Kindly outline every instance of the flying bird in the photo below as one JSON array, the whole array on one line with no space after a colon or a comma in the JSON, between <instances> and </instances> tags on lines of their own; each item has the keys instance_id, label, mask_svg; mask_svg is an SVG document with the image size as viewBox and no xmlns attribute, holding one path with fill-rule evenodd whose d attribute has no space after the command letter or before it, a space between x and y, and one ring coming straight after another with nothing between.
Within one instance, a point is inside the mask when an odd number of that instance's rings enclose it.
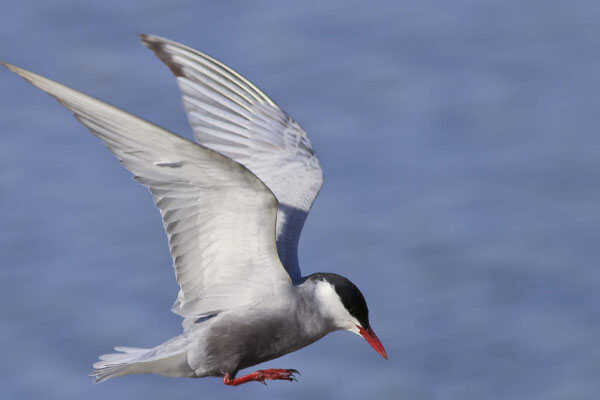
<instances>
[{"instance_id":1,"label":"flying bird","mask_svg":"<svg viewBox=\"0 0 600 400\"><path fill-rule=\"evenodd\" d=\"M183 102L196 142L191 141L99 100L11 64L3 63L10 70L55 98L108 147L135 179L149 189L161 214L180 291L171 311L183 317L182 334L152 348L114 347L117 353L104 355L93 365L96 382L123 375L151 373L174 377L222 377L225 385L237 385L252 381L296 380L296 369L264 369L237 378L238 371L300 349L337 330L346 330L361 336L386 360L386 351L370 325L367 304L359 289L347 278L333 273L316 273L303 277L299 267L297 249L302 226L323 182L321 167L306 133L301 126L252 83L219 61L184 45L152 35L141 35L142 42L166 64L175 76L183 96Z\"/></svg>"}]
</instances>

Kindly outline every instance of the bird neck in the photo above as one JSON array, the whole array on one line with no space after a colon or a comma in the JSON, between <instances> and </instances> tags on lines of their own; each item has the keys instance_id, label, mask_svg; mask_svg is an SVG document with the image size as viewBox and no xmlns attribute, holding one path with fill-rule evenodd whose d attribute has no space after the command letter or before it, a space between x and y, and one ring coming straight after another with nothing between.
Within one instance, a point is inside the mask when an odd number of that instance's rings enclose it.
<instances>
[{"instance_id":1,"label":"bird neck","mask_svg":"<svg viewBox=\"0 0 600 400\"><path fill-rule=\"evenodd\" d=\"M322 336L330 332L340 329L336 324L329 311L326 304L323 304L318 292L318 282L308 279L296 287L298 292L296 307L296 314L309 335L316 334Z\"/></svg>"}]
</instances>

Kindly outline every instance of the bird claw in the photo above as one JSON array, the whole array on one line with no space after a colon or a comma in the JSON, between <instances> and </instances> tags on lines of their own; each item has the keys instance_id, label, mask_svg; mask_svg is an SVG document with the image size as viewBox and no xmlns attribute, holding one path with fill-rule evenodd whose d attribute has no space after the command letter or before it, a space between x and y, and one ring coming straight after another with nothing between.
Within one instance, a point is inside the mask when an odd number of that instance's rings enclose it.
<instances>
[{"instance_id":1,"label":"bird claw","mask_svg":"<svg viewBox=\"0 0 600 400\"><path fill-rule=\"evenodd\" d=\"M265 370L256 371L260 374L261 382L266 384L265 380L281 380L296 381L297 383L298 378L294 375L299 375L299 371L295 369L269 369Z\"/></svg>"},{"instance_id":2,"label":"bird claw","mask_svg":"<svg viewBox=\"0 0 600 400\"><path fill-rule=\"evenodd\" d=\"M226 385L235 386L252 381L257 381L267 386L267 380L286 380L296 382L298 381L296 375L300 375L299 371L295 369L267 369L265 370L260 370L239 378L232 379L228 373L224 377L224 382Z\"/></svg>"}]
</instances>

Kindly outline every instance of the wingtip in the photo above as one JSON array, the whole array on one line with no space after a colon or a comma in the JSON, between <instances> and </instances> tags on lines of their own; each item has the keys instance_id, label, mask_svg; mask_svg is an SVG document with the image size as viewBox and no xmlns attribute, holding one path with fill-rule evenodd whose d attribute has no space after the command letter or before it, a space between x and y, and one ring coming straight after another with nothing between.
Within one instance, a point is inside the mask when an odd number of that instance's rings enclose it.
<instances>
[{"instance_id":1,"label":"wingtip","mask_svg":"<svg viewBox=\"0 0 600 400\"><path fill-rule=\"evenodd\" d=\"M153 35L147 34L140 34L139 36L141 40L143 45L149 49L155 52L158 51L160 43L160 38L157 37Z\"/></svg>"},{"instance_id":2,"label":"wingtip","mask_svg":"<svg viewBox=\"0 0 600 400\"><path fill-rule=\"evenodd\" d=\"M9 63L5 62L1 62L2 64L12 72L18 75L22 78L31 83L37 78L42 78L29 71Z\"/></svg>"},{"instance_id":3,"label":"wingtip","mask_svg":"<svg viewBox=\"0 0 600 400\"><path fill-rule=\"evenodd\" d=\"M180 66L176 64L171 61L171 56L164 51L164 46L167 45L181 46L180 44L158 36L147 34L139 34L143 45L155 53L159 59L161 59L172 72L175 76L179 77L184 75L182 71Z\"/></svg>"},{"instance_id":4,"label":"wingtip","mask_svg":"<svg viewBox=\"0 0 600 400\"><path fill-rule=\"evenodd\" d=\"M19 68L9 63L2 61L0 61L0 65L1 64L8 69L13 72L16 72L18 69Z\"/></svg>"},{"instance_id":5,"label":"wingtip","mask_svg":"<svg viewBox=\"0 0 600 400\"><path fill-rule=\"evenodd\" d=\"M161 42L163 42L167 41L167 40L158 36L150 34L141 33L139 36L141 40L143 45L151 49L155 46Z\"/></svg>"},{"instance_id":6,"label":"wingtip","mask_svg":"<svg viewBox=\"0 0 600 400\"><path fill-rule=\"evenodd\" d=\"M9 63L5 62L2 61L1 64L12 72L15 73L23 78L27 80L29 80L32 73L19 67Z\"/></svg>"}]
</instances>

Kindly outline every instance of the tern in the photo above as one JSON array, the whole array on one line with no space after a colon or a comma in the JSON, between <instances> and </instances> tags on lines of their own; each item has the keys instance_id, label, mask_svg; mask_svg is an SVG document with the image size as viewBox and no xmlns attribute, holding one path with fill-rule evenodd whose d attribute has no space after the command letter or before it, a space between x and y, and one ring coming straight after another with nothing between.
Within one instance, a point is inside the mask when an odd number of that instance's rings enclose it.
<instances>
[{"instance_id":1,"label":"tern","mask_svg":"<svg viewBox=\"0 0 600 400\"><path fill-rule=\"evenodd\" d=\"M108 147L135 179L149 189L160 212L180 290L172 310L183 318L183 333L153 348L114 347L117 353L100 356L91 375L99 382L116 376L150 373L173 377L222 377L225 384L234 386L253 381L296 380L297 369L264 369L237 378L238 371L298 350L337 330L346 330L361 336L386 360L387 353L369 323L369 310L361 291L347 278L333 273L316 273L303 277L299 268L297 247L302 227L323 182L322 169L306 133L301 126L252 83L216 59L186 46L157 36L141 35L142 42L166 64L176 77L196 143L92 97L14 65L3 63L10 70L55 98Z\"/></svg>"}]
</instances>

